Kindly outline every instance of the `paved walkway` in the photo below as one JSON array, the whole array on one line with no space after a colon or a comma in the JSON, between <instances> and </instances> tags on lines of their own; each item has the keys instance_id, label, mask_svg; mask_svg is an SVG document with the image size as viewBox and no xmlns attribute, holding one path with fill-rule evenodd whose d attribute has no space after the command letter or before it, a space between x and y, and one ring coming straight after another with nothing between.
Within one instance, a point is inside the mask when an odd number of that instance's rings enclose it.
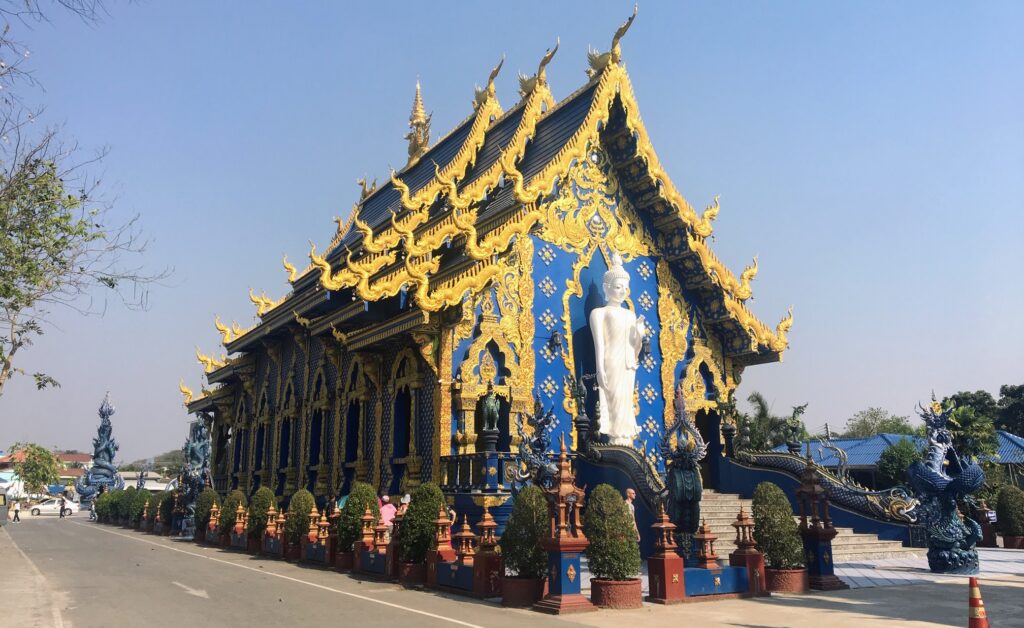
<instances>
[{"instance_id":1,"label":"paved walkway","mask_svg":"<svg viewBox=\"0 0 1024 628\"><path fill-rule=\"evenodd\" d=\"M835 568L836 575L853 588L881 587L954 581L969 577L946 574L933 574L929 569L926 557L890 559L865 561L837 564ZM1024 550L1011 550L991 548L978 548L981 571L980 577L1024 576Z\"/></svg>"}]
</instances>

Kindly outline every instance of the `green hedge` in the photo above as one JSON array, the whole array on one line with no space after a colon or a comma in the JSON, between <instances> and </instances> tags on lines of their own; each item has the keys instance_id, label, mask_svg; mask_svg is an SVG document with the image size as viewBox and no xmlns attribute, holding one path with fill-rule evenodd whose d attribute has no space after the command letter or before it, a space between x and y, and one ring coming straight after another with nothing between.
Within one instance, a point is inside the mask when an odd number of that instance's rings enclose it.
<instances>
[{"instance_id":1,"label":"green hedge","mask_svg":"<svg viewBox=\"0 0 1024 628\"><path fill-rule=\"evenodd\" d=\"M773 569L798 569L805 566L803 547L797 524L793 516L793 512L787 497L779 487L769 482L761 482L755 489L753 496L752 512L755 524L754 537L758 549L764 554L766 567Z\"/></svg>"},{"instance_id":2,"label":"green hedge","mask_svg":"<svg viewBox=\"0 0 1024 628\"><path fill-rule=\"evenodd\" d=\"M363 482L354 482L344 506L339 514L338 523L338 545L339 551L351 551L354 543L361 537L362 518L368 505L376 521L380 519L380 510L376 494L372 486Z\"/></svg>"},{"instance_id":3,"label":"green hedge","mask_svg":"<svg viewBox=\"0 0 1024 628\"><path fill-rule=\"evenodd\" d=\"M235 489L228 494L223 503L219 518L218 529L219 533L229 533L235 524L237 509L240 503L244 509L247 504L246 496L241 490Z\"/></svg>"},{"instance_id":4,"label":"green hedge","mask_svg":"<svg viewBox=\"0 0 1024 628\"><path fill-rule=\"evenodd\" d=\"M110 497L110 516L115 520L119 521L127 515L125 501L127 494L124 490L109 491Z\"/></svg>"},{"instance_id":5,"label":"green hedge","mask_svg":"<svg viewBox=\"0 0 1024 628\"><path fill-rule=\"evenodd\" d=\"M289 502L288 508L285 534L287 542L298 543L309 531L309 514L315 502L313 495L306 489L300 489L293 494Z\"/></svg>"},{"instance_id":6,"label":"green hedge","mask_svg":"<svg viewBox=\"0 0 1024 628\"><path fill-rule=\"evenodd\" d=\"M444 497L439 487L431 483L424 483L415 489L411 497L412 499L402 521L399 538L399 557L402 562L413 563L422 563L435 535L435 529L433 521L437 519L441 507L447 506Z\"/></svg>"},{"instance_id":7,"label":"green hedge","mask_svg":"<svg viewBox=\"0 0 1024 628\"><path fill-rule=\"evenodd\" d=\"M110 492L104 492L95 498L95 506L96 514L98 519L105 522L108 521L112 514L112 497Z\"/></svg>"},{"instance_id":8,"label":"green hedge","mask_svg":"<svg viewBox=\"0 0 1024 628\"><path fill-rule=\"evenodd\" d=\"M167 498L170 492L164 491L163 492L157 493L152 496L149 501L149 507L147 511L147 518L150 522L154 522L157 515L160 511L160 505L163 500Z\"/></svg>"},{"instance_id":9,"label":"green hedge","mask_svg":"<svg viewBox=\"0 0 1024 628\"><path fill-rule=\"evenodd\" d=\"M160 517L165 529L169 526L172 525L176 500L176 493L172 492L168 492L167 496L160 502Z\"/></svg>"},{"instance_id":10,"label":"green hedge","mask_svg":"<svg viewBox=\"0 0 1024 628\"><path fill-rule=\"evenodd\" d=\"M1006 485L999 491L997 505L997 523L1002 534L1006 536L1024 536L1024 491L1012 485Z\"/></svg>"},{"instance_id":11,"label":"green hedge","mask_svg":"<svg viewBox=\"0 0 1024 628\"><path fill-rule=\"evenodd\" d=\"M542 578L546 576L547 568L547 553L539 543L550 535L550 520L546 500L540 488L530 484L516 495L511 513L500 541L501 552L505 569L508 575L524 578Z\"/></svg>"},{"instance_id":12,"label":"green hedge","mask_svg":"<svg viewBox=\"0 0 1024 628\"><path fill-rule=\"evenodd\" d=\"M589 568L594 577L606 580L621 581L636 578L641 570L641 559L634 523L624 499L615 488L607 484L601 484L594 488L588 499L584 513L583 530L589 542L586 552Z\"/></svg>"},{"instance_id":13,"label":"green hedge","mask_svg":"<svg viewBox=\"0 0 1024 628\"><path fill-rule=\"evenodd\" d=\"M195 519L197 528L207 529L213 504L216 503L220 508L220 500L218 495L214 489L206 487L197 499L195 510Z\"/></svg>"},{"instance_id":14,"label":"green hedge","mask_svg":"<svg viewBox=\"0 0 1024 628\"><path fill-rule=\"evenodd\" d=\"M265 531L267 524L267 510L276 500L274 492L270 488L263 486L258 489L254 495L250 504L249 516L247 530L250 537L257 538L261 538Z\"/></svg>"},{"instance_id":15,"label":"green hedge","mask_svg":"<svg viewBox=\"0 0 1024 628\"><path fill-rule=\"evenodd\" d=\"M144 490L138 490L133 493L130 506L129 519L132 524L134 524L139 521L143 514L144 508L151 495L150 491Z\"/></svg>"}]
</instances>

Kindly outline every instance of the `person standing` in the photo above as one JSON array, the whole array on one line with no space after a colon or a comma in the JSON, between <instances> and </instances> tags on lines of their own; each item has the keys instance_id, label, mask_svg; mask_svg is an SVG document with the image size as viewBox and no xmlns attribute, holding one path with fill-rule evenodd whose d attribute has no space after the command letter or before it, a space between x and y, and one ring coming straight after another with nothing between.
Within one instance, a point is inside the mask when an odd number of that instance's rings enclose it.
<instances>
[{"instance_id":1,"label":"person standing","mask_svg":"<svg viewBox=\"0 0 1024 628\"><path fill-rule=\"evenodd\" d=\"M636 521L635 510L635 503L636 493L633 488L627 488L625 492L627 508L628 508L636 535L637 542L640 542L640 535Z\"/></svg>"},{"instance_id":2,"label":"person standing","mask_svg":"<svg viewBox=\"0 0 1024 628\"><path fill-rule=\"evenodd\" d=\"M393 521L397 511L397 508L391 502L390 496L384 495L381 497L383 504L380 508L381 518L381 523L387 527L390 535L390 532L393 528Z\"/></svg>"},{"instance_id":3,"label":"person standing","mask_svg":"<svg viewBox=\"0 0 1024 628\"><path fill-rule=\"evenodd\" d=\"M14 513L12 522L20 522L20 518L21 502L16 500L14 503L13 513Z\"/></svg>"},{"instance_id":4,"label":"person standing","mask_svg":"<svg viewBox=\"0 0 1024 628\"><path fill-rule=\"evenodd\" d=\"M58 500L59 510L59 518L61 519L65 518L65 499L62 495Z\"/></svg>"}]
</instances>

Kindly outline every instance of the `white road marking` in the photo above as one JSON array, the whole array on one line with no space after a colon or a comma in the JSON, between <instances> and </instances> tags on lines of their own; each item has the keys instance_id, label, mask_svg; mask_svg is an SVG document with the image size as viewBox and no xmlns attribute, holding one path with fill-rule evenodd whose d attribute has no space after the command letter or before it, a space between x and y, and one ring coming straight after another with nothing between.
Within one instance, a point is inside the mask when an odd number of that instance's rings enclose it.
<instances>
[{"instance_id":1,"label":"white road marking","mask_svg":"<svg viewBox=\"0 0 1024 628\"><path fill-rule=\"evenodd\" d=\"M181 583L172 580L172 584L177 586L183 589L185 593L198 597L205 599L209 599L208 593L204 590L197 589L193 589Z\"/></svg>"},{"instance_id":2,"label":"white road marking","mask_svg":"<svg viewBox=\"0 0 1024 628\"><path fill-rule=\"evenodd\" d=\"M28 564L43 587L49 591L47 596L51 601L51 612L53 619L53 624L55 628L64 628L65 626L61 612L56 602L56 597L46 578L34 563L14 541L4 527L0 526L0 531L7 535L13 546Z\"/></svg>"},{"instance_id":3,"label":"white road marking","mask_svg":"<svg viewBox=\"0 0 1024 628\"><path fill-rule=\"evenodd\" d=\"M296 578L262 569L236 563L190 551L107 529L96 524L85 524L77 522L72 522L73 524L137 541L180 553L217 562L258 573L283 579L369 602L425 616L470 628L484 628L481 626L469 623L417 609L368 597Z\"/></svg>"}]
</instances>

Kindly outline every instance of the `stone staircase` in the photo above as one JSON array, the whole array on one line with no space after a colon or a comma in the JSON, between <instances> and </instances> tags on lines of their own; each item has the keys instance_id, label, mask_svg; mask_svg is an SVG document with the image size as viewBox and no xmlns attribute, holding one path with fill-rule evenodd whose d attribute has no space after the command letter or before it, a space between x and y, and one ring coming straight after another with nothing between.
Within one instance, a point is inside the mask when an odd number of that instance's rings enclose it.
<instances>
[{"instance_id":1,"label":"stone staircase","mask_svg":"<svg viewBox=\"0 0 1024 628\"><path fill-rule=\"evenodd\" d=\"M924 549L904 547L900 542L881 540L871 534L855 533L851 528L837 528L838 533L833 542L833 555L835 563L848 563L863 560L872 560L923 555ZM721 493L705 489L702 496L701 515L718 537L716 544L716 552L721 556L727 556L734 548L732 542L735 537L735 529L730 524L735 521L741 505L749 515L751 511L751 499L741 499L738 495Z\"/></svg>"}]
</instances>

